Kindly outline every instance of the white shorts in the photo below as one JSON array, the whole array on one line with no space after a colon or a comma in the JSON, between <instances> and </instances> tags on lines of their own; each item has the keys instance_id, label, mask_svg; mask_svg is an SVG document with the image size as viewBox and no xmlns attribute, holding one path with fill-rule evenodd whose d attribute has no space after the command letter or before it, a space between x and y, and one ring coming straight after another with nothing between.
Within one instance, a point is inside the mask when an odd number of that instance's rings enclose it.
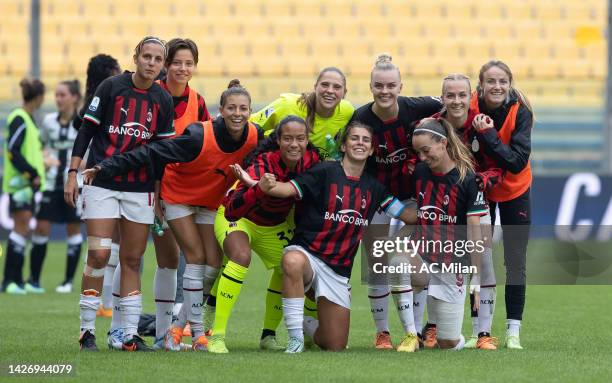
<instances>
[{"instance_id":1,"label":"white shorts","mask_svg":"<svg viewBox=\"0 0 612 383\"><path fill-rule=\"evenodd\" d=\"M429 280L428 295L432 296L438 299L449 303L458 304L463 304L466 298L466 283L469 279L463 274L459 274L444 272L446 273L438 272L438 273L429 273Z\"/></svg>"},{"instance_id":2,"label":"white shorts","mask_svg":"<svg viewBox=\"0 0 612 383\"><path fill-rule=\"evenodd\" d=\"M305 254L313 271L313 279L304 288L305 293L313 288L317 302L319 297L324 297L330 301L345 308L350 309L351 303L351 299L349 279L338 274L320 259L311 254L301 246L292 245L284 248L283 255L290 251L298 251Z\"/></svg>"},{"instance_id":3,"label":"white shorts","mask_svg":"<svg viewBox=\"0 0 612 383\"><path fill-rule=\"evenodd\" d=\"M435 317L437 332L437 338L447 340L456 340L460 339L464 313L464 306L463 302L459 303L449 303L429 295L427 302L427 308L429 315Z\"/></svg>"},{"instance_id":4,"label":"white shorts","mask_svg":"<svg viewBox=\"0 0 612 383\"><path fill-rule=\"evenodd\" d=\"M83 208L82 219L100 219L119 218L123 217L130 221L143 224L153 224L154 220L154 192L131 192L117 191L89 185L85 185L82 190L83 200Z\"/></svg>"},{"instance_id":5,"label":"white shorts","mask_svg":"<svg viewBox=\"0 0 612 383\"><path fill-rule=\"evenodd\" d=\"M179 204L173 204L162 201L162 207L164 211L165 220L170 221L192 215L194 215L195 223L198 224L214 224L215 218L217 213L216 210L212 210L202 207Z\"/></svg>"}]
</instances>

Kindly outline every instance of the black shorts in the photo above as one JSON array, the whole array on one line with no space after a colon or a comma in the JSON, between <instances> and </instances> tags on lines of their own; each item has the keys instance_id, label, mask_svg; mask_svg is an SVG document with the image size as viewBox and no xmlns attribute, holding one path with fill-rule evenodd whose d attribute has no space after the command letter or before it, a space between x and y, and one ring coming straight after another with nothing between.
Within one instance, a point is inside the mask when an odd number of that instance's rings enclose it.
<instances>
[{"instance_id":1,"label":"black shorts","mask_svg":"<svg viewBox=\"0 0 612 383\"><path fill-rule=\"evenodd\" d=\"M19 201L19 202L14 199L14 193L10 193L9 196L9 213L12 214L16 212L25 210L30 211L34 214L34 199L33 195L28 201Z\"/></svg>"},{"instance_id":2,"label":"black shorts","mask_svg":"<svg viewBox=\"0 0 612 383\"><path fill-rule=\"evenodd\" d=\"M43 192L43 196L40 205L36 218L40 220L47 220L54 223L76 223L80 222L80 212L75 208L70 207L65 201L64 198L63 190L58 191L47 191Z\"/></svg>"}]
</instances>

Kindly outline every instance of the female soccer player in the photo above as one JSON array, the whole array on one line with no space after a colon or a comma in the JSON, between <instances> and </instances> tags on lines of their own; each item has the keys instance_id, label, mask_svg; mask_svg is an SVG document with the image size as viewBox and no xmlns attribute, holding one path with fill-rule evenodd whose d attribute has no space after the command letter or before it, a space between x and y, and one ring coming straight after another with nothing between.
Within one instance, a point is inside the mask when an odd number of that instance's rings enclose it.
<instances>
[{"instance_id":1,"label":"female soccer player","mask_svg":"<svg viewBox=\"0 0 612 383\"><path fill-rule=\"evenodd\" d=\"M478 190L470 153L457 136L452 126L444 119L427 118L421 121L414 130L412 139L414 149L422 162L416 165L412 183L417 199L417 221L415 231L411 238L427 245L416 246L415 250L420 257L416 257L417 263L422 260L428 265L429 275L427 308L429 316L437 326L437 345L444 349L462 349L465 342L461 333L464 305L466 294L465 273L461 268L455 272L441 270L442 265L457 265L466 254L470 256L472 265L477 267L471 278L476 297L475 310L478 306L481 262L480 258L484 249L480 227L480 217L487 214L488 208L482 191ZM467 241L473 242L469 251ZM449 241L452 248L447 248Z\"/></svg>"},{"instance_id":2,"label":"female soccer player","mask_svg":"<svg viewBox=\"0 0 612 383\"><path fill-rule=\"evenodd\" d=\"M124 331L123 349L130 351L147 351L151 350L137 334L138 321L142 308L142 296L140 292L140 261L145 250L149 226L154 220L154 201L153 197L155 178L149 167L143 166L115 179L109 180L97 180L83 189L83 217L87 222L88 244L88 257L83 276L80 304L81 331L80 344L82 350L97 351L94 334L96 311L99 305L105 267L109 257L113 231L117 225L126 246L120 246L119 257L121 266L121 320ZM133 73L128 72L105 80L98 88L84 116L84 122L75 141L67 182L64 191L66 201L74 208L78 192L76 175L83 156L92 140L87 165L92 166L111 156L144 145L149 141L174 136L172 98L154 80L162 68L166 54L164 42L155 37L148 36L141 40L136 47L133 58L137 71Z\"/></svg>"},{"instance_id":3,"label":"female soccer player","mask_svg":"<svg viewBox=\"0 0 612 383\"><path fill-rule=\"evenodd\" d=\"M352 120L361 122L372 127L374 131L374 153L368 160L366 171L377 178L391 193L405 204L415 204L410 189L411 175L417 158L412 147L411 137L414 123L439 111L442 105L436 97L405 97L399 95L402 89L400 71L392 62L391 56L382 53L377 58L371 73L370 87L373 97L373 101L357 109L353 115ZM374 346L378 349L393 349L388 324L388 297L391 292L397 307L404 307L396 302L412 301L413 292L391 291L387 284L373 279L367 289L372 313L377 330ZM397 225L389 226L392 220L385 214L377 213L374 217L371 225L365 235L366 247L370 248L374 237L393 236L399 227ZM414 304L415 320L408 318L410 310L397 310L404 324L406 333L420 330L427 295L426 291L414 295ZM400 352L405 347L399 346Z\"/></svg>"},{"instance_id":4,"label":"female soccer player","mask_svg":"<svg viewBox=\"0 0 612 383\"><path fill-rule=\"evenodd\" d=\"M295 115L304 119L310 130L309 141L317 147L324 157L328 156L326 145L326 136L330 135L333 139L346 125L352 116L354 109L350 102L344 99L347 92L346 79L342 71L335 67L327 67L320 72L316 80L313 92L305 93L301 95L286 93L258 112L252 115L250 120L266 131L272 131L283 118L289 115Z\"/></svg>"},{"instance_id":5,"label":"female soccer player","mask_svg":"<svg viewBox=\"0 0 612 383\"><path fill-rule=\"evenodd\" d=\"M45 85L38 79L23 79L20 83L23 101L23 105L12 111L7 118L7 130L4 151L3 191L9 194L9 210L14 222L13 230L9 234L2 287L4 291L10 294L26 294L23 281L22 272L27 237L30 233L29 224L34 208L34 192L45 186L45 171L42 147L38 130L33 117L34 112L40 108L44 99ZM26 286L28 290L35 291L35 286Z\"/></svg>"},{"instance_id":6,"label":"female soccer player","mask_svg":"<svg viewBox=\"0 0 612 383\"><path fill-rule=\"evenodd\" d=\"M227 90L222 93L220 101L220 117L212 121L190 124L181 135L174 139L151 143L129 152L114 156L83 172L86 182L91 178L109 179L149 163L158 172L168 163L182 163L173 167L166 167L161 186L165 217L187 261L183 279L184 301L178 321L170 328L165 337L165 349L179 351L185 322L190 322L194 341L191 348L200 351L206 350L207 342L202 325L202 304L204 295L208 295L221 267L222 254L214 235L213 225L216 212L227 191L236 179L228 166L238 161L242 161L256 146L261 135L256 126L248 122L251 100L249 93L240 84L238 80L232 80Z\"/></svg>"},{"instance_id":7,"label":"female soccer player","mask_svg":"<svg viewBox=\"0 0 612 383\"><path fill-rule=\"evenodd\" d=\"M229 259L221 275L217 290L216 314L208 349L211 353L227 353L224 336L231 311L239 294L251 261L251 251L256 252L268 269L273 269L266 297L266 312L260 345L261 349L280 350L285 349L277 344L275 331L282 318L281 305L282 275L280 263L283 248L288 245L294 230L293 217L290 213L294 205L294 199L281 199L265 195L257 185L253 186L241 183L218 211L215 223L215 233L225 255ZM288 116L283 118L272 134L245 160L246 171L252 180L258 180L264 173L272 173L280 182L285 182L308 169L318 162L318 154L308 142L308 130L304 120L296 116Z\"/></svg>"},{"instance_id":8,"label":"female soccer player","mask_svg":"<svg viewBox=\"0 0 612 383\"><path fill-rule=\"evenodd\" d=\"M83 122L83 117L95 94L96 88L106 79L121 73L120 67L117 61L114 57L104 54L99 54L92 57L89 61L87 68L87 75L83 107L74 117L73 124L74 128L79 130ZM99 316L108 317L112 317L113 297L112 290L114 272L119 262L119 235L118 228L116 228L112 238L111 251L109 259L106 266L103 280L102 301L97 314ZM72 285L62 284L56 288L56 292L63 293L68 293L72 291ZM67 273L70 266L75 260L69 258L67 261ZM122 335L118 344L121 349L123 336Z\"/></svg>"},{"instance_id":9,"label":"female soccer player","mask_svg":"<svg viewBox=\"0 0 612 383\"><path fill-rule=\"evenodd\" d=\"M67 238L67 262L64 282L60 286L66 287L55 291L62 292L71 292L73 278L80 256L83 239L81 234L80 217L80 210L69 206L63 199L63 188L67 174L70 152L78 131L72 126L81 98L80 85L78 80L61 81L55 88L55 99L58 111L46 115L43 121L40 133L42 142L44 146L45 160L47 169L45 186L41 203L37 215L37 225L32 238L31 260L30 265L31 275L26 288L30 288L32 292L44 292L39 282L40 275L46 254L51 223L66 224Z\"/></svg>"},{"instance_id":10,"label":"female soccer player","mask_svg":"<svg viewBox=\"0 0 612 383\"><path fill-rule=\"evenodd\" d=\"M506 281L505 298L507 317L506 347L512 349L522 349L519 336L521 322L525 301L526 279L526 256L531 220L530 191L532 177L529 159L531 148L531 131L533 123L533 111L527 98L513 86L513 76L511 70L504 62L495 60L488 62L481 67L476 95L472 98L470 108L477 115L474 119L473 125L498 164L505 172L503 180L491 188L487 195L490 203L492 222L495 223L495 213L498 206L503 231L504 261L506 268Z\"/></svg>"},{"instance_id":11,"label":"female soccer player","mask_svg":"<svg viewBox=\"0 0 612 383\"><path fill-rule=\"evenodd\" d=\"M388 214L409 222L408 210L396 199L389 195L384 186L373 177L364 171L367 159L373 152L373 131L369 126L355 122L346 127L341 140L341 149L344 154L342 161L327 162L316 166L287 183L278 182L273 174L265 173L257 185L266 194L280 198L297 197L303 201L303 213L298 218L294 237L286 248L282 259L283 277L283 312L290 337L286 353L298 353L304 350L303 328L313 338L315 343L325 350L345 350L348 339L350 312L350 287L348 283L354 258L364 231L379 207ZM316 297L319 321L309 318L304 328L304 292Z\"/></svg>"},{"instance_id":12,"label":"female soccer player","mask_svg":"<svg viewBox=\"0 0 612 383\"><path fill-rule=\"evenodd\" d=\"M487 151L483 140L472 126L475 115L469 108L471 96L471 87L469 78L461 74L451 74L444 78L442 86L442 99L444 106L443 111L432 116L434 118L443 117L452 125L464 145L468 148L475 159L476 180L480 183L480 190L485 191L485 198L489 189L502 179L503 171ZM497 339L490 336L496 295L495 291L496 281L492 262L491 225L491 216L487 214L481 217L481 228L484 237L488 238L483 256L482 264L480 300L478 312L472 310L472 324L473 332L472 336L466 343L465 347L492 350L497 349ZM428 323L429 334L425 343L430 346L435 345L435 324Z\"/></svg>"},{"instance_id":13,"label":"female soccer player","mask_svg":"<svg viewBox=\"0 0 612 383\"><path fill-rule=\"evenodd\" d=\"M166 47L168 52L165 66L167 73L166 78L159 82L162 88L172 95L174 106L174 127L177 135L181 135L188 125L197 121L205 122L211 119L204 98L188 85L198 64L198 48L194 41L190 39L175 38L167 42ZM177 268L179 260L179 249L171 230L169 230L165 221L163 236L153 235L153 240L155 248L158 266L156 270L154 286L156 307L156 346L160 348L163 344L163 338L172 321L173 306L175 302L177 279ZM156 195L156 209L158 217L163 217L158 191ZM167 165L171 167L177 165Z\"/></svg>"}]
</instances>

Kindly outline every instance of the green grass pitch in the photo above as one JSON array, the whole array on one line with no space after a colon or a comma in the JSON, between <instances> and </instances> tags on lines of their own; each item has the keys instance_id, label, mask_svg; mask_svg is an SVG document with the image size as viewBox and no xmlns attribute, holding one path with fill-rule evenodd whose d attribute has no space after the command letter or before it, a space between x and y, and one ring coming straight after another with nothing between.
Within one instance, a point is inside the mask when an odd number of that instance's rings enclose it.
<instances>
[{"instance_id":1,"label":"green grass pitch","mask_svg":"<svg viewBox=\"0 0 612 383\"><path fill-rule=\"evenodd\" d=\"M608 381L611 374L612 345L612 286L528 286L526 308L521 336L525 351L502 350L494 351L465 350L460 352L424 351L413 354L374 350L372 346L374 331L365 288L358 279L353 280L353 303L349 349L339 354L310 349L300 356L258 351L258 347L268 275L256 256L228 326L227 343L230 353L225 355L186 352L180 353L161 352L146 354L114 352L105 348L106 333L111 320L97 318L98 345L102 351L95 354L80 353L78 347L78 292L67 295L56 294L53 290L63 277L65 261L65 246L60 242L50 244L42 279L47 294L20 296L0 295L0 365L20 363L73 363L76 373L66 381L164 381L232 382L237 381L319 382L330 381L404 381L409 382L462 381L511 381L515 382ZM143 289L145 312L154 313L152 286L155 258L150 247L146 253ZM498 303L495 315L493 333L503 339L505 318L502 287L497 290ZM401 335L399 320L392 310L390 321L394 343L399 342ZM463 335L470 335L469 314L466 309ZM278 333L281 342L286 342L286 331L281 323ZM18 381L47 381L48 377L27 377ZM0 381L12 382L7 376L0 376ZM353 276L359 277L358 261Z\"/></svg>"}]
</instances>

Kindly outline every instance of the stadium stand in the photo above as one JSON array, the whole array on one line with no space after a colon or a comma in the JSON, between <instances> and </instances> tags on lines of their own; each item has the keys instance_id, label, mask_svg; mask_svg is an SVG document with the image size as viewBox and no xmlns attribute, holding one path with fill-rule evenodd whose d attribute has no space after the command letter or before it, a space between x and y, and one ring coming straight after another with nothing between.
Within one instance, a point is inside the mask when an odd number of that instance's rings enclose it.
<instances>
[{"instance_id":1,"label":"stadium stand","mask_svg":"<svg viewBox=\"0 0 612 383\"><path fill-rule=\"evenodd\" d=\"M69 76L84 80L87 60L95 53L104 52L117 57L124 68L130 68L133 44L148 33L167 39L177 36L192 37L200 46L202 51L198 74L193 81L194 86L209 95L218 95L229 78L239 77L250 89L257 105L265 104L282 92L309 90L312 86L313 78L323 66L335 65L346 71L348 78L349 99L357 105L370 100L369 75L374 57L381 52L389 52L403 73L404 95L438 94L442 75L453 72L466 72L475 82L479 68L487 59L498 58L507 62L513 70L519 87L524 88L536 109L577 107L601 109L604 98L604 82L607 75L607 58L606 25L608 17L607 3L602 0L539 0L501 1L389 0L381 3L364 0L231 0L223 2L200 0L135 0L130 2L85 0L41 0L41 63L43 80L51 85ZM0 0L0 13L5 16L0 26L0 53L3 58L0 68L0 102L19 100L18 80L28 73L30 59L28 30L30 14L30 0ZM551 146L534 139L534 145Z\"/></svg>"}]
</instances>

